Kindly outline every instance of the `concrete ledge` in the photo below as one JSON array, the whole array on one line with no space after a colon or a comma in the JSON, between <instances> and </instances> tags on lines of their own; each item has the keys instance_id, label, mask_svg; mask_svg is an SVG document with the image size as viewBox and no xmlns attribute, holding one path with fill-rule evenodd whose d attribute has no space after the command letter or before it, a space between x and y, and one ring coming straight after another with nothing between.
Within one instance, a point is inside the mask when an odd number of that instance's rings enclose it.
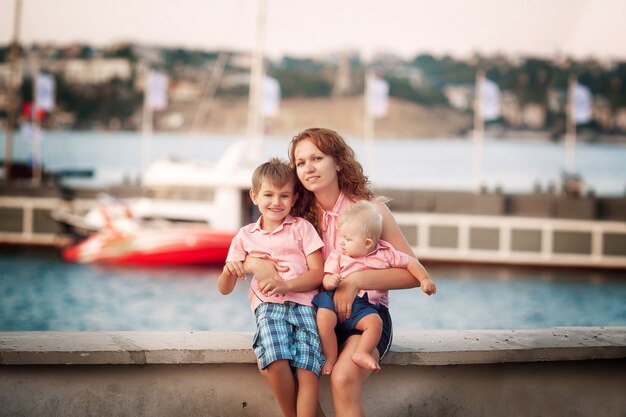
<instances>
[{"instance_id":1,"label":"concrete ledge","mask_svg":"<svg viewBox=\"0 0 626 417\"><path fill-rule=\"evenodd\" d=\"M144 416L148 417L237 416L262 417L281 415L278 405L259 372L250 348L252 335L248 333L204 332L22 332L0 334L0 416ZM471 417L500 416L514 417L543 416L560 417L583 416L624 417L626 402L626 327L606 328L561 328L533 330L487 331L445 331L401 332L396 334L392 350L385 359L382 372L369 377L363 388L363 406L368 417L457 416ZM320 378L320 403L327 417L334 416L328 376Z\"/></svg>"},{"instance_id":2,"label":"concrete ledge","mask_svg":"<svg viewBox=\"0 0 626 417\"><path fill-rule=\"evenodd\" d=\"M252 334L244 332L0 332L0 365L153 365L176 364L255 364L255 359L251 347ZM389 365L447 365L606 359L626 359L626 327L574 327L530 330L484 330L399 332L395 334L393 347L382 363Z\"/></svg>"}]
</instances>

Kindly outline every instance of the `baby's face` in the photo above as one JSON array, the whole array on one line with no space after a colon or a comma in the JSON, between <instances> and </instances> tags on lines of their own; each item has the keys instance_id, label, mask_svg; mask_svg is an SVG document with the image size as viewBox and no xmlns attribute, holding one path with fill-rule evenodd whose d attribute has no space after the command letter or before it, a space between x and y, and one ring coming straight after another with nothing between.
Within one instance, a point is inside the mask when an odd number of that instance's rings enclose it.
<instances>
[{"instance_id":1,"label":"baby's face","mask_svg":"<svg viewBox=\"0 0 626 417\"><path fill-rule=\"evenodd\" d=\"M364 237L363 229L356 221L349 221L342 224L339 229L340 236L339 237L339 246L342 253L351 257L361 257L367 255L371 249L371 240Z\"/></svg>"}]
</instances>

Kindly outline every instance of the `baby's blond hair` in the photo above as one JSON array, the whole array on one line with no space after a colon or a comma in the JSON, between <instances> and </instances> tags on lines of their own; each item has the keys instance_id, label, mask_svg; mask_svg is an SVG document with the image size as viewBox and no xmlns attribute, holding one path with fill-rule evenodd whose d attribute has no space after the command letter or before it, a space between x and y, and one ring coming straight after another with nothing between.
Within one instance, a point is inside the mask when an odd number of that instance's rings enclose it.
<instances>
[{"instance_id":1,"label":"baby's blond hair","mask_svg":"<svg viewBox=\"0 0 626 417\"><path fill-rule=\"evenodd\" d=\"M348 222L356 222L362 229L364 237L372 240L374 246L377 244L382 232L382 216L375 205L371 202L366 200L361 200L344 212L339 219L339 227Z\"/></svg>"}]
</instances>

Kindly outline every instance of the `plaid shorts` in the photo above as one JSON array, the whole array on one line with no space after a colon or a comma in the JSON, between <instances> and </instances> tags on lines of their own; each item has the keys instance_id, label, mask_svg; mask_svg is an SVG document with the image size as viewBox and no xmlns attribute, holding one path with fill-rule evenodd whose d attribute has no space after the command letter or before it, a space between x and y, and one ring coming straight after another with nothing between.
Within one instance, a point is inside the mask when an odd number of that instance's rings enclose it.
<instances>
[{"instance_id":1,"label":"plaid shorts","mask_svg":"<svg viewBox=\"0 0 626 417\"><path fill-rule=\"evenodd\" d=\"M257 328L253 341L253 346L260 369L264 369L273 362L280 360L288 360L291 367L308 370L319 376L323 365L325 361L317 329L315 307L307 306L288 301L283 304L263 303L256 308L255 313Z\"/></svg>"}]
</instances>

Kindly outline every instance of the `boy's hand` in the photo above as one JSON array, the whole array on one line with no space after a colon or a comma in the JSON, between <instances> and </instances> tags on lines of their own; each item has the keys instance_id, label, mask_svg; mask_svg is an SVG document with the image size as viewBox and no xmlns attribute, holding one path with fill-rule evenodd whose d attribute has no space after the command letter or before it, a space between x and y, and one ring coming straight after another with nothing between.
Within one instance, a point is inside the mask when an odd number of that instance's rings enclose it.
<instances>
[{"instance_id":1,"label":"boy's hand","mask_svg":"<svg viewBox=\"0 0 626 417\"><path fill-rule=\"evenodd\" d=\"M420 283L421 288L424 293L430 296L435 294L436 292L436 286L434 282L433 282L431 278L427 278L423 280Z\"/></svg>"},{"instance_id":2,"label":"boy's hand","mask_svg":"<svg viewBox=\"0 0 626 417\"><path fill-rule=\"evenodd\" d=\"M341 277L337 274L326 274L323 279L323 285L326 290L332 290L336 289L339 285L341 281Z\"/></svg>"},{"instance_id":3,"label":"boy's hand","mask_svg":"<svg viewBox=\"0 0 626 417\"><path fill-rule=\"evenodd\" d=\"M245 273L243 263L239 261L232 261L226 263L223 269L224 272L230 274L230 275L238 278L241 279L245 278Z\"/></svg>"}]
</instances>

